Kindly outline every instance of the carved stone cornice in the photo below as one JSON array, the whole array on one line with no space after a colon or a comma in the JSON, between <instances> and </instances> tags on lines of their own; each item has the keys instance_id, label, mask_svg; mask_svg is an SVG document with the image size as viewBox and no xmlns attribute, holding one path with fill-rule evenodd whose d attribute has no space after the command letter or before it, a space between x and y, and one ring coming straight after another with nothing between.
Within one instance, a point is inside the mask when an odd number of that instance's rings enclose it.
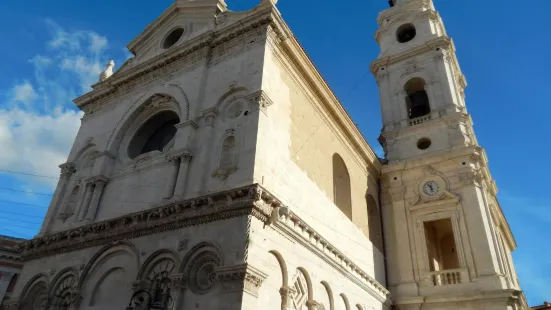
<instances>
[{"instance_id":1,"label":"carved stone cornice","mask_svg":"<svg viewBox=\"0 0 551 310\"><path fill-rule=\"evenodd\" d=\"M371 63L371 71L376 78L379 68L388 66L393 64L413 57L420 54L426 53L432 50L437 48L449 50L452 55L456 49L453 46L453 42L451 38L442 36L429 41L425 44L414 47L403 52L395 55L384 57Z\"/></svg>"},{"instance_id":2,"label":"carved stone cornice","mask_svg":"<svg viewBox=\"0 0 551 310\"><path fill-rule=\"evenodd\" d=\"M390 292L380 283L364 271L358 266L346 255L338 249L326 239L316 232L316 230L309 225L293 212L286 205L278 208L277 218L272 225L275 229L292 238L300 244L304 246L324 260L330 266L340 271L346 277L378 300L384 303L388 302L390 298Z\"/></svg>"},{"instance_id":3,"label":"carved stone cornice","mask_svg":"<svg viewBox=\"0 0 551 310\"><path fill-rule=\"evenodd\" d=\"M248 264L241 264L241 265L217 267L215 271L217 275L218 279L221 283L224 291L227 292L244 291L254 296L258 297L258 291L264 281L267 277L267 274Z\"/></svg>"},{"instance_id":4,"label":"carved stone cornice","mask_svg":"<svg viewBox=\"0 0 551 310\"><path fill-rule=\"evenodd\" d=\"M214 49L237 37L241 36L258 28L274 22L275 9L266 9L260 11L256 14L242 19L239 23L232 23L227 27L214 31L208 31L188 41L182 47L161 54L121 73L115 72L114 75L104 82L93 85L94 90L74 100L75 104L81 108L93 102L106 99L114 95L119 95L128 91L126 88L135 88L139 84L131 85L130 84L145 76L153 75L157 72L170 73L167 71L178 71L182 66L181 62L182 60L189 65L196 66L199 62L193 58L207 59L209 54L217 55L208 51Z\"/></svg>"},{"instance_id":5,"label":"carved stone cornice","mask_svg":"<svg viewBox=\"0 0 551 310\"><path fill-rule=\"evenodd\" d=\"M268 222L275 206L280 206L281 202L257 184L251 185L196 198L173 202L168 202L164 205L151 209L80 227L35 238L18 244L16 249L21 255L24 261L75 251L95 246L104 245L115 241L136 238L143 236L212 222L237 217L251 215L264 222Z\"/></svg>"}]
</instances>

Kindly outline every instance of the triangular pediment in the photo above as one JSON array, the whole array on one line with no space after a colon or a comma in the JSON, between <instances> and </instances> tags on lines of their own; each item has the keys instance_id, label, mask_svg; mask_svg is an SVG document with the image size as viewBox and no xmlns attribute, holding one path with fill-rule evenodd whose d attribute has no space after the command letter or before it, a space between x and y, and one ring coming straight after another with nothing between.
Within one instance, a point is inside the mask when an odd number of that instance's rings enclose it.
<instances>
[{"instance_id":1,"label":"triangular pediment","mask_svg":"<svg viewBox=\"0 0 551 310\"><path fill-rule=\"evenodd\" d=\"M128 50L135 55L131 63L126 63L125 69L133 67L169 50L173 50L184 45L189 41L207 32L216 30L231 24L253 13L260 5L248 11L242 12L233 12L228 10L224 0L177 0L168 8L154 21L150 24L133 40L127 46ZM174 44L166 46L167 39L174 30L184 30L177 38Z\"/></svg>"}]
</instances>

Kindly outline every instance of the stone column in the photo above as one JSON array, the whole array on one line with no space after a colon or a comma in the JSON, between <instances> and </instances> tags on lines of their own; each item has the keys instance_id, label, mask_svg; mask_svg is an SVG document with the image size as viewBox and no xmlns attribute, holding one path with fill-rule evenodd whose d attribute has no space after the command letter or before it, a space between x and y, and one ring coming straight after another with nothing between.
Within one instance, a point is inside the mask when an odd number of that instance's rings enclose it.
<instances>
[{"instance_id":1,"label":"stone column","mask_svg":"<svg viewBox=\"0 0 551 310\"><path fill-rule=\"evenodd\" d=\"M177 274L172 276L171 290L170 292L174 305L172 309L181 309L183 306L183 302L186 290L188 289L187 281L188 281L187 277L183 274Z\"/></svg>"},{"instance_id":2,"label":"stone column","mask_svg":"<svg viewBox=\"0 0 551 310\"><path fill-rule=\"evenodd\" d=\"M175 197L183 197L185 193L189 166L192 156L190 151L185 151L178 155L180 159L179 169L177 181L176 186L174 193Z\"/></svg>"},{"instance_id":3,"label":"stone column","mask_svg":"<svg viewBox=\"0 0 551 310\"><path fill-rule=\"evenodd\" d=\"M93 182L87 182L86 185L84 197L79 208L79 211L77 219L78 221L82 221L86 215L88 211L93 191L94 186Z\"/></svg>"},{"instance_id":4,"label":"stone column","mask_svg":"<svg viewBox=\"0 0 551 310\"><path fill-rule=\"evenodd\" d=\"M49 232L54 218L57 213L59 209L65 193L68 181L72 175L75 171L75 164L68 162L67 163L60 165L61 172L60 179L57 186L49 208L45 217L43 224L39 233L39 236Z\"/></svg>"},{"instance_id":5,"label":"stone column","mask_svg":"<svg viewBox=\"0 0 551 310\"><path fill-rule=\"evenodd\" d=\"M180 157L177 155L171 155L167 158L171 164L171 169L169 178L169 182L166 187L166 191L164 194L162 198L165 199L169 199L173 197L175 190L176 183L178 178L178 174L180 167Z\"/></svg>"},{"instance_id":6,"label":"stone column","mask_svg":"<svg viewBox=\"0 0 551 310\"><path fill-rule=\"evenodd\" d=\"M99 202L104 188L107 182L107 178L103 177L97 177L94 181L94 189L88 210L86 214L86 220L93 221L95 220L97 212L99 206Z\"/></svg>"}]
</instances>

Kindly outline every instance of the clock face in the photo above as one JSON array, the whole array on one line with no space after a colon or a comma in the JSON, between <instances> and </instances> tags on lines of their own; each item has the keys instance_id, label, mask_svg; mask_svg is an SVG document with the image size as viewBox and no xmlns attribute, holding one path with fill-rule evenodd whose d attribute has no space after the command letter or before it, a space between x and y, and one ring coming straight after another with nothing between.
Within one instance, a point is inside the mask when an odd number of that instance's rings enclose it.
<instances>
[{"instance_id":1,"label":"clock face","mask_svg":"<svg viewBox=\"0 0 551 310\"><path fill-rule=\"evenodd\" d=\"M430 182L425 183L423 187L423 190L426 195L433 196L439 193L439 185L437 182L433 181L428 181Z\"/></svg>"}]
</instances>

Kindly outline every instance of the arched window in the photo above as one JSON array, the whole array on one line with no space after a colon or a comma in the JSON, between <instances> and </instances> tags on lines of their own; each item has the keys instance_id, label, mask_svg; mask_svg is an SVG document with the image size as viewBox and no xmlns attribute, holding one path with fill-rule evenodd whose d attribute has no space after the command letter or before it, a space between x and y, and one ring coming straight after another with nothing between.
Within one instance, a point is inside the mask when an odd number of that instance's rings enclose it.
<instances>
[{"instance_id":1,"label":"arched window","mask_svg":"<svg viewBox=\"0 0 551 310\"><path fill-rule=\"evenodd\" d=\"M73 189L69 196L66 204L64 213L68 216L74 214L76 208L78 195L80 188L77 184Z\"/></svg>"},{"instance_id":2,"label":"arched window","mask_svg":"<svg viewBox=\"0 0 551 310\"><path fill-rule=\"evenodd\" d=\"M377 202L372 195L367 195L366 201L367 205L368 225L369 235L369 239L372 243L379 251L383 252L383 240L381 220L380 212L378 206Z\"/></svg>"},{"instance_id":3,"label":"arched window","mask_svg":"<svg viewBox=\"0 0 551 310\"><path fill-rule=\"evenodd\" d=\"M223 142L221 151L220 160L219 166L220 170L228 171L233 169L236 165L235 160L236 145L236 141L235 136L228 136Z\"/></svg>"},{"instance_id":4,"label":"arched window","mask_svg":"<svg viewBox=\"0 0 551 310\"><path fill-rule=\"evenodd\" d=\"M332 160L333 164L333 178L334 200L335 205L350 219L352 219L351 192L350 177L346 166L343 160L339 155L335 153Z\"/></svg>"},{"instance_id":5,"label":"arched window","mask_svg":"<svg viewBox=\"0 0 551 310\"><path fill-rule=\"evenodd\" d=\"M424 80L420 78L413 78L407 82L405 86L406 98L405 97L408 114L409 119L411 119L427 115L431 112L428 95L425 90L425 86L426 84Z\"/></svg>"},{"instance_id":6,"label":"arched window","mask_svg":"<svg viewBox=\"0 0 551 310\"><path fill-rule=\"evenodd\" d=\"M174 112L170 111L164 111L151 118L139 129L130 142L128 149L128 156L132 159L139 155L154 151L163 151L163 150L175 136L177 130L174 126L180 122L178 115Z\"/></svg>"}]
</instances>

